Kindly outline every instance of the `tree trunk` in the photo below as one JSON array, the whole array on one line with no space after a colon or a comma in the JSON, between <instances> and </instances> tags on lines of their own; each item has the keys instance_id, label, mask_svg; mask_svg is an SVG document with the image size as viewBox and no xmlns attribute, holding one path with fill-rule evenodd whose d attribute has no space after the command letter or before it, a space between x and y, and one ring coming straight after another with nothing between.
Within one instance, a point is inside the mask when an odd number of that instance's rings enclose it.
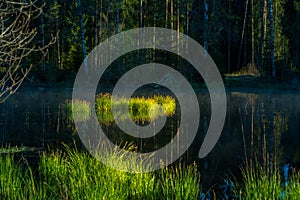
<instances>
[{"instance_id":1,"label":"tree trunk","mask_svg":"<svg viewBox=\"0 0 300 200\"><path fill-rule=\"evenodd\" d=\"M99 38L99 24L98 20L100 19L99 11L98 6L99 8L99 0L96 0L95 7L96 12L95 15L95 33L94 44L95 42L94 46L98 45L99 41L98 42Z\"/></svg>"},{"instance_id":2,"label":"tree trunk","mask_svg":"<svg viewBox=\"0 0 300 200\"><path fill-rule=\"evenodd\" d=\"M41 8L42 9L41 18L41 26L42 42L42 49L46 48L45 47L45 39L44 24L44 10L45 9ZM46 70L46 65L45 56L43 56L42 63L42 69L44 73ZM42 0L42 4L44 7L44 0ZM43 49L42 53L45 54L44 50Z\"/></svg>"},{"instance_id":3,"label":"tree trunk","mask_svg":"<svg viewBox=\"0 0 300 200\"><path fill-rule=\"evenodd\" d=\"M115 24L116 28L115 30L115 34L118 34L119 32L119 12L120 0L118 0L116 5L116 9ZM123 65L121 65L120 60L121 59L117 59L117 66L120 71L124 70L123 69ZM120 45L119 36L117 40L117 46L118 44L117 48L120 49Z\"/></svg>"},{"instance_id":4,"label":"tree trunk","mask_svg":"<svg viewBox=\"0 0 300 200\"><path fill-rule=\"evenodd\" d=\"M177 31L180 32L180 2L181 1L177 0Z\"/></svg>"},{"instance_id":5,"label":"tree trunk","mask_svg":"<svg viewBox=\"0 0 300 200\"><path fill-rule=\"evenodd\" d=\"M228 39L227 42L228 40L227 51L227 73L230 73L231 71L231 29L232 23L230 18L229 23L229 25L227 35ZM229 16L231 16L231 0L228 1L229 10L228 13L229 11Z\"/></svg>"},{"instance_id":6,"label":"tree trunk","mask_svg":"<svg viewBox=\"0 0 300 200\"><path fill-rule=\"evenodd\" d=\"M166 0L165 3L165 28L168 28L168 0Z\"/></svg>"},{"instance_id":7,"label":"tree trunk","mask_svg":"<svg viewBox=\"0 0 300 200\"><path fill-rule=\"evenodd\" d=\"M239 50L238 59L237 66L237 70L241 69L240 68L240 61L242 49L243 42L245 30L247 15L248 8L248 4L249 0L246 0L246 4L245 9L244 18L243 27L241 39Z\"/></svg>"},{"instance_id":8,"label":"tree trunk","mask_svg":"<svg viewBox=\"0 0 300 200\"><path fill-rule=\"evenodd\" d=\"M204 0L204 26L203 39L204 41L203 42L204 48L207 52L208 49L208 45L207 36L208 32L207 34L208 30L208 5L207 0Z\"/></svg>"},{"instance_id":9,"label":"tree trunk","mask_svg":"<svg viewBox=\"0 0 300 200\"><path fill-rule=\"evenodd\" d=\"M66 16L66 11L67 11L66 7L66 3L63 4L61 24L64 24ZM64 35L62 32L61 41L61 55L63 55L64 51L63 48L65 45L65 40ZM65 56L61 56L61 69L64 69L65 60L64 57ZM62 31L63 33L63 30Z\"/></svg>"},{"instance_id":10,"label":"tree trunk","mask_svg":"<svg viewBox=\"0 0 300 200\"><path fill-rule=\"evenodd\" d=\"M84 68L86 75L88 72L88 67L86 62L86 58L87 52L86 54L85 39L84 30L83 17L82 8L81 1L79 0L76 1L78 2L79 14L80 25L81 41L82 49L84 64Z\"/></svg>"},{"instance_id":11,"label":"tree trunk","mask_svg":"<svg viewBox=\"0 0 300 200\"><path fill-rule=\"evenodd\" d=\"M101 39L102 35L101 33L102 29L102 24L103 10L103 4L102 0L100 2L100 9L99 24L99 39L101 43Z\"/></svg>"},{"instance_id":12,"label":"tree trunk","mask_svg":"<svg viewBox=\"0 0 300 200\"><path fill-rule=\"evenodd\" d=\"M174 21L173 23L174 18L173 20L174 15L173 17L174 13L173 11L174 7L173 8L174 4L173 6L173 0L170 1L171 6L170 4L171 8L171 14L170 12L171 16L171 20L170 18L171 22L171 27L172 31L174 27Z\"/></svg>"},{"instance_id":13,"label":"tree trunk","mask_svg":"<svg viewBox=\"0 0 300 200\"><path fill-rule=\"evenodd\" d=\"M168 10L169 4L168 0L166 0L165 3L165 28L168 28ZM167 60L167 53L165 50L164 55L164 60Z\"/></svg>"},{"instance_id":14,"label":"tree trunk","mask_svg":"<svg viewBox=\"0 0 300 200\"><path fill-rule=\"evenodd\" d=\"M275 53L274 36L274 27L273 10L273 0L269 0L269 13L270 17L269 15L270 21L270 38L271 54L271 66L272 76L274 79L276 75L275 62Z\"/></svg>"},{"instance_id":15,"label":"tree trunk","mask_svg":"<svg viewBox=\"0 0 300 200\"><path fill-rule=\"evenodd\" d=\"M179 43L180 43L179 37L180 27L180 0L177 0L177 55L181 54L180 53L179 50L180 52L180 47ZM180 65L180 60L178 55L177 57L177 67L181 66Z\"/></svg>"},{"instance_id":16,"label":"tree trunk","mask_svg":"<svg viewBox=\"0 0 300 200\"><path fill-rule=\"evenodd\" d=\"M60 35L58 32L57 36L57 40L56 38L57 42L57 52L58 66L59 69L63 69L62 63L61 60L61 56L60 41Z\"/></svg>"},{"instance_id":17,"label":"tree trunk","mask_svg":"<svg viewBox=\"0 0 300 200\"><path fill-rule=\"evenodd\" d=\"M251 64L254 65L255 65L255 44L254 41L255 43L254 39L255 41L254 34L254 9L253 5L254 7L254 3L253 1L255 0L251 0L251 51L252 49L251 54Z\"/></svg>"},{"instance_id":18,"label":"tree trunk","mask_svg":"<svg viewBox=\"0 0 300 200\"><path fill-rule=\"evenodd\" d=\"M260 73L262 72L264 67L263 68L264 62L264 51L265 43L266 31L266 27L267 11L267 0L263 0L262 9L262 18L261 35L261 42L260 59L260 63L259 67Z\"/></svg>"},{"instance_id":19,"label":"tree trunk","mask_svg":"<svg viewBox=\"0 0 300 200\"><path fill-rule=\"evenodd\" d=\"M244 44L244 49L243 62L243 66L246 66L247 64L247 37L246 32L245 30Z\"/></svg>"},{"instance_id":20,"label":"tree trunk","mask_svg":"<svg viewBox=\"0 0 300 200\"><path fill-rule=\"evenodd\" d=\"M118 34L119 32L119 2L120 4L119 0L118 1L116 7L116 17L115 21L116 25L115 33Z\"/></svg>"},{"instance_id":21,"label":"tree trunk","mask_svg":"<svg viewBox=\"0 0 300 200\"><path fill-rule=\"evenodd\" d=\"M188 36L189 32L189 15L190 11L189 6L189 2L187 2L186 5L186 25L185 32Z\"/></svg>"},{"instance_id":22,"label":"tree trunk","mask_svg":"<svg viewBox=\"0 0 300 200\"><path fill-rule=\"evenodd\" d=\"M139 25L141 29L143 26L143 2L144 1L140 0L140 25Z\"/></svg>"},{"instance_id":23,"label":"tree trunk","mask_svg":"<svg viewBox=\"0 0 300 200\"><path fill-rule=\"evenodd\" d=\"M56 42L56 46L57 50L56 48L57 63L58 69L62 69L61 62L61 54L60 50L61 52L60 45L60 33L59 26L59 22L57 19L55 23L56 27L56 29L55 27L57 35Z\"/></svg>"}]
</instances>

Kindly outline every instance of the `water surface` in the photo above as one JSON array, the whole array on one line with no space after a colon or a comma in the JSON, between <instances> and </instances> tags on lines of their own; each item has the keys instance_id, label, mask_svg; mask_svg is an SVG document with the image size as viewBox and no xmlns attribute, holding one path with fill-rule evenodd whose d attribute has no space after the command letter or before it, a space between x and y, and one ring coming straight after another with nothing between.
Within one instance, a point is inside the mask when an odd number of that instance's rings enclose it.
<instances>
[{"instance_id":1,"label":"water surface","mask_svg":"<svg viewBox=\"0 0 300 200\"><path fill-rule=\"evenodd\" d=\"M225 125L220 139L210 154L205 158L201 160L197 158L200 147L209 123L210 115L210 102L209 95L203 91L197 94L200 106L200 113L201 113L198 133L194 141L189 149L180 161L184 160L190 163L194 161L198 163L203 181L211 183L223 178L228 174L237 172L240 165L254 159L267 166L277 163L279 167L289 162L294 167L300 167L300 94L293 92L272 92L268 91L256 92L227 92L227 115ZM0 142L2 146L9 146L22 145L30 147L44 148L48 146L52 148L59 146L63 143L71 144L73 141L78 139L73 122L66 115L64 107L66 100L71 98L71 89L51 89L35 88L33 89L22 89L16 94L10 97L5 103L0 105ZM141 139L129 137L112 124L101 124L103 129L109 138L115 143L120 143L129 140L137 145L139 150L143 152L149 152L160 148L167 144L174 135L176 135L179 124L180 115L178 114L169 118L164 128L161 132L151 139Z\"/></svg>"}]
</instances>

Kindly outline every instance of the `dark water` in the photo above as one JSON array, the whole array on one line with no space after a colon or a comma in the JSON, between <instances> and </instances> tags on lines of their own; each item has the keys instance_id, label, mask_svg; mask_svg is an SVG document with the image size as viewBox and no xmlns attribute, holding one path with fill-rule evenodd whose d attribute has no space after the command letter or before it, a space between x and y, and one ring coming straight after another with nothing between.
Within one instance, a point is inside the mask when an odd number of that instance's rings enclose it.
<instances>
[{"instance_id":1,"label":"dark water","mask_svg":"<svg viewBox=\"0 0 300 200\"><path fill-rule=\"evenodd\" d=\"M235 174L241 165L247 161L254 159L266 166L276 163L279 167L287 163L295 167L300 167L300 94L292 92L273 92L265 91L248 93L244 92L227 92L227 115L224 130L217 144L208 156L202 160L198 158L198 152L208 126L210 117L210 101L208 93L198 93L201 114L198 133L193 143L182 159L189 163L196 161L199 166L203 181L211 184L231 173ZM71 89L35 89L24 89L9 98L4 104L0 104L0 142L2 146L7 146L22 145L32 147L43 148L48 146L54 149L62 143L72 144L74 140L78 140L74 126L71 120L66 116L64 104L66 100L71 98ZM102 124L104 130L112 141L116 143L124 142L124 140L130 140L138 146L140 151L144 152L162 148L175 135L178 127L178 120L180 116L176 115L168 119L164 129L151 141L130 138L118 130L115 126Z\"/></svg>"}]
</instances>

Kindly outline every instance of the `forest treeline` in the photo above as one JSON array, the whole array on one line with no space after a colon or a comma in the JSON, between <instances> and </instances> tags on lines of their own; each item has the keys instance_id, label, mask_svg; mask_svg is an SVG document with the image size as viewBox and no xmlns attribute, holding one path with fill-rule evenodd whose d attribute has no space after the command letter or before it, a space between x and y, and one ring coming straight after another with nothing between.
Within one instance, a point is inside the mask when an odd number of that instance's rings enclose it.
<instances>
[{"instance_id":1,"label":"forest treeline","mask_svg":"<svg viewBox=\"0 0 300 200\"><path fill-rule=\"evenodd\" d=\"M55 36L57 41L49 47L45 60L34 67L28 79L50 82L58 82L74 78L74 77L84 58L97 44L115 34L129 29L141 27L161 27L173 29L188 35L197 41L207 50L214 60L222 74L233 73L243 70L249 70L264 77L271 77L281 80L287 80L298 74L300 70L300 2L296 0L240 0L166 0L162 1L152 0L42 0L35 3L42 5L43 12L31 25L37 27L38 33L34 41L38 44L44 44ZM34 53L26 59L26 63L35 58Z\"/></svg>"}]
</instances>

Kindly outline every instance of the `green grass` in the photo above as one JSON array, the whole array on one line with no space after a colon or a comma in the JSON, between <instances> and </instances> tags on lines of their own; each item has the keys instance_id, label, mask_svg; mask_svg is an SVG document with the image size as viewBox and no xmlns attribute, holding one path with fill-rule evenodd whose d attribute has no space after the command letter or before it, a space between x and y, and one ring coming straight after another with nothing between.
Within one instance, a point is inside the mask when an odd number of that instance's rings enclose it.
<instances>
[{"instance_id":1,"label":"green grass","mask_svg":"<svg viewBox=\"0 0 300 200\"><path fill-rule=\"evenodd\" d=\"M286 199L295 200L299 200L300 198L300 171L294 171L288 183L288 185L286 189Z\"/></svg>"},{"instance_id":2,"label":"green grass","mask_svg":"<svg viewBox=\"0 0 300 200\"><path fill-rule=\"evenodd\" d=\"M180 165L175 168L167 168L161 172L161 180L163 199L199 199L201 191L200 188L201 188L200 183L200 177L197 171L196 165L194 165L186 167Z\"/></svg>"},{"instance_id":3,"label":"green grass","mask_svg":"<svg viewBox=\"0 0 300 200\"><path fill-rule=\"evenodd\" d=\"M124 108L128 107L130 116L133 121L140 122L147 122L165 114L168 116L174 115L176 108L176 103L174 98L169 96L161 96L146 97L148 98L142 97L133 97L128 100L123 97L115 97L113 102L112 100L112 96L106 93L104 94L100 94L96 96L95 106L97 115L99 121L105 124L110 123L114 121L114 116L111 111L112 109L112 105L116 107L117 113L115 114L115 118L118 118L122 120L129 120L125 114ZM125 104L129 101L129 105Z\"/></svg>"},{"instance_id":4,"label":"green grass","mask_svg":"<svg viewBox=\"0 0 300 200\"><path fill-rule=\"evenodd\" d=\"M300 171L295 171L295 170L291 173L289 178L287 187L285 187L283 183L283 179L277 167L269 171L265 169L258 164L254 166L250 166L242 169L242 178L241 182L236 182L235 192L235 196L239 199L250 199L248 200L257 199L289 199L296 200L300 199Z\"/></svg>"},{"instance_id":5,"label":"green grass","mask_svg":"<svg viewBox=\"0 0 300 200\"><path fill-rule=\"evenodd\" d=\"M26 160L20 160L16 162L14 158L13 154L5 154L0 156L0 199L12 199L16 200L21 199L42 199L42 195L39 191L35 181L34 181L32 172L30 168L26 164ZM21 161L25 162L22 165Z\"/></svg>"},{"instance_id":6,"label":"green grass","mask_svg":"<svg viewBox=\"0 0 300 200\"><path fill-rule=\"evenodd\" d=\"M179 164L159 170L155 172L143 173L131 173L119 171L108 167L97 160L88 153L66 146L64 151L54 151L41 154L37 169L33 170L24 158L16 158L15 154L8 150L1 151L0 158L0 199L61 199L65 200L70 199L119 199L123 200L128 199L199 199L201 192L200 176L195 164L188 166ZM278 169L267 171L257 164L249 167L242 168L242 178L235 182L234 195L234 199L281 199L283 191L285 191L284 199L300 199L300 172L295 170L290 174L287 187L283 186L283 179ZM128 168L139 167L139 163L134 160L125 159L124 155L113 151L102 154L100 159L105 159L115 165L119 165L123 168ZM134 147L129 145L125 146L130 151L136 151ZM216 194L217 199L222 198L222 194Z\"/></svg>"},{"instance_id":7,"label":"green grass","mask_svg":"<svg viewBox=\"0 0 300 200\"><path fill-rule=\"evenodd\" d=\"M279 199L282 191L281 177L278 170L276 169L275 169L270 172L268 172L260 166L256 165L257 166L251 166L244 168L240 169L242 170L242 183L236 192L239 197L239 199L250 199L248 200L257 199Z\"/></svg>"},{"instance_id":8,"label":"green grass","mask_svg":"<svg viewBox=\"0 0 300 200\"><path fill-rule=\"evenodd\" d=\"M90 105L87 101L81 100L77 100L71 101L73 100L67 100L65 103L65 110L67 117L67 118L72 120L74 115L76 116L76 120L79 121L84 121L89 119L90 117L90 112L91 110Z\"/></svg>"},{"instance_id":9,"label":"green grass","mask_svg":"<svg viewBox=\"0 0 300 200\"><path fill-rule=\"evenodd\" d=\"M114 119L112 112L112 104L116 107L117 113L115 114L115 118L121 119L122 121L129 120L127 116L124 114L125 112L124 108L128 108L131 119L136 122L148 122L154 119L163 115L171 116L175 113L176 107L176 103L174 98L169 96L155 96L146 98L144 97L133 97L128 100L123 97L116 97L114 102L112 100L112 96L107 93L103 94L96 95L95 104L96 112L99 122L106 124L113 123ZM65 109L67 118L72 120L75 113L78 121L84 121L89 119L90 115L91 108L89 103L85 101L81 100L67 100L65 104ZM129 100L129 106L126 105Z\"/></svg>"},{"instance_id":10,"label":"green grass","mask_svg":"<svg viewBox=\"0 0 300 200\"><path fill-rule=\"evenodd\" d=\"M115 170L106 166L97 160L88 153L66 147L65 152L57 151L41 154L37 170L33 174L31 169L24 159L15 159L13 154L1 154L0 161L0 198L3 199L100 199L160 199L196 199L199 195L201 191L200 186L200 178L195 165L173 167L154 172L144 173L130 173ZM126 168L138 167L136 161L124 159L121 155L113 151L113 153L101 155L111 162ZM131 145L126 148L133 148Z\"/></svg>"}]
</instances>

